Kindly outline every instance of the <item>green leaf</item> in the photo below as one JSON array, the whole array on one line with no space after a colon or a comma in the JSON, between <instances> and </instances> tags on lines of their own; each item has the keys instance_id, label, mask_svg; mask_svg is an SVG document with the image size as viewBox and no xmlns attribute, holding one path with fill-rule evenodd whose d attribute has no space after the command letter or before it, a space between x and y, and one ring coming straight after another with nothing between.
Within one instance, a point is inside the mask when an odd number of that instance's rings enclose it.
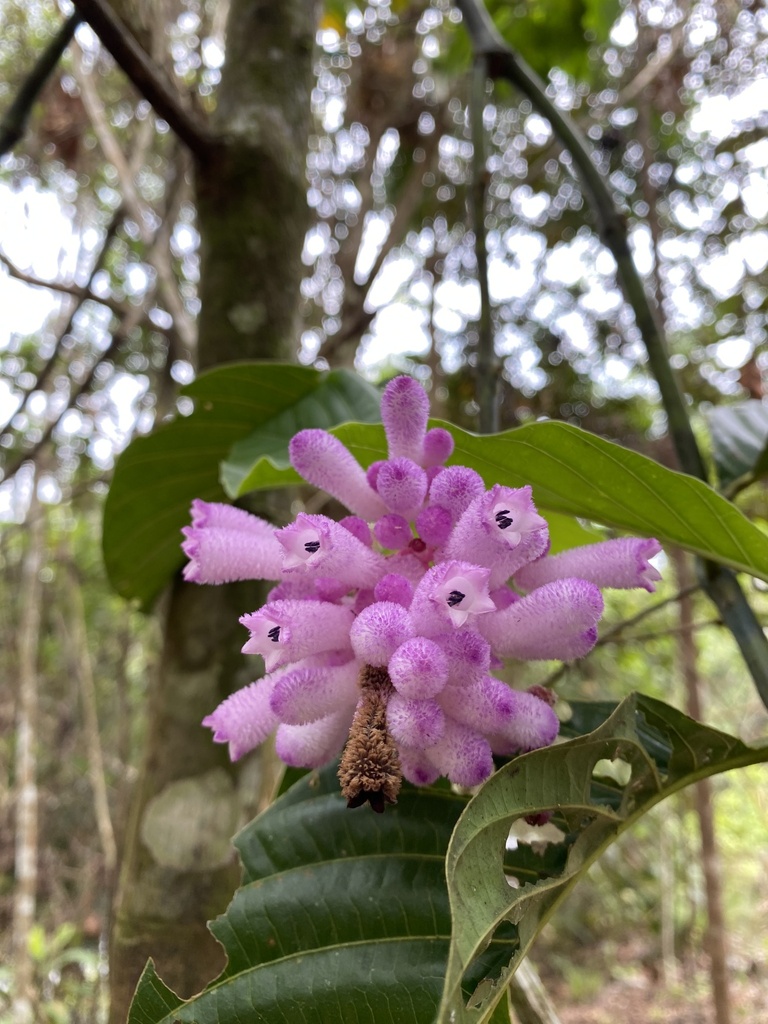
<instances>
[{"instance_id":1,"label":"green leaf","mask_svg":"<svg viewBox=\"0 0 768 1024\"><path fill-rule=\"evenodd\" d=\"M603 848L663 797L704 776L768 759L768 748L749 749L732 737L700 725L660 702L634 694L618 706L597 705L594 720L600 723L593 733L509 761L469 802L444 784L421 789L405 786L397 805L378 816L365 809L348 810L339 793L334 766L305 776L240 834L236 842L243 864L243 882L226 913L211 925L229 960L222 974L197 996L183 1002L160 981L150 964L144 972L132 1004L129 1024L339 1024L440 1024L506 1020L498 980L506 981L541 926ZM509 827L518 817L554 809L553 821L565 836L542 851L524 843L505 851ZM608 777L592 777L596 764L619 757L632 767L632 777L625 787ZM574 704L574 719L587 723L589 706Z\"/></svg>"},{"instance_id":2,"label":"green leaf","mask_svg":"<svg viewBox=\"0 0 768 1024\"><path fill-rule=\"evenodd\" d=\"M533 423L496 435L477 436L436 419L430 423L450 429L456 444L450 463L468 466L478 471L488 486L499 483L514 487L532 484L535 503L545 514L560 513L640 535L657 537L662 543L673 544L710 559L768 580L768 538L731 503L700 480L667 468L646 457L568 424L552 421ZM345 443L364 467L386 456L386 440L381 426L347 423L331 431ZM255 488L263 485L261 464L255 465L249 477Z\"/></svg>"},{"instance_id":3,"label":"green leaf","mask_svg":"<svg viewBox=\"0 0 768 1024\"><path fill-rule=\"evenodd\" d=\"M267 480L269 465L287 464L287 444L290 434L303 427L329 426L348 418L371 419L378 415L378 400L374 389L348 370L321 372L310 368L261 362L232 364L202 374L182 392L196 401L193 413L162 426L148 436L136 438L119 459L106 503L103 536L104 559L110 582L119 594L149 604L183 562L180 530L189 520L189 507L193 497L215 502L228 499L219 481L220 464L242 441L259 454ZM282 470L281 482L299 479L289 471Z\"/></svg>"},{"instance_id":4,"label":"green leaf","mask_svg":"<svg viewBox=\"0 0 768 1024\"><path fill-rule=\"evenodd\" d=\"M293 483L300 483L301 479L290 466L288 447L290 440L299 430L311 427L326 429L354 418L359 418L368 423L380 421L380 394L374 387L348 371L340 370L330 372L324 385L300 399L263 424L251 434L234 445L221 468L221 482L232 499L253 489L249 478L255 464L259 466L260 481L273 480L266 486L281 486L289 479Z\"/></svg>"},{"instance_id":5,"label":"green leaf","mask_svg":"<svg viewBox=\"0 0 768 1024\"><path fill-rule=\"evenodd\" d=\"M697 723L664 703L637 694L627 697L593 733L513 759L488 780L464 810L451 839L446 866L453 927L445 987L437 1024L476 1024L487 1020L509 979L544 924L602 851L656 803L687 785L718 772L768 760L768 747L749 749L737 739ZM510 827L520 817L552 810L552 820L563 832L562 842L548 846L539 877L531 879L532 850L524 844L504 854ZM463 990L478 958L501 927L509 939L511 926L515 950L499 974L486 978L468 1001ZM597 763L618 758L631 767L631 778L623 786L608 776L592 776ZM553 870L559 854L561 867Z\"/></svg>"},{"instance_id":6,"label":"green leaf","mask_svg":"<svg viewBox=\"0 0 768 1024\"><path fill-rule=\"evenodd\" d=\"M713 444L713 453L720 484L724 487L745 474L751 473L757 478L768 474L768 409L760 400L750 400L732 405L714 407L707 417Z\"/></svg>"},{"instance_id":7,"label":"green leaf","mask_svg":"<svg viewBox=\"0 0 768 1024\"><path fill-rule=\"evenodd\" d=\"M489 5L497 26L505 38L545 80L553 67L559 67L576 78L586 81L597 81L601 74L601 67L592 54L595 43L602 44L606 42L610 31L620 11L619 0L529 0L524 4L510 4L505 0L495 0Z\"/></svg>"},{"instance_id":8,"label":"green leaf","mask_svg":"<svg viewBox=\"0 0 768 1024\"><path fill-rule=\"evenodd\" d=\"M243 864L243 882L226 914L212 923L212 931L227 950L228 962L223 974L196 998L175 1007L167 990L159 989L153 971L137 990L129 1024L185 1022L204 1024L243 1021L267 1024L401 1024L432 1021L439 1002L450 934L450 918L443 869L450 834L466 801L447 788L404 788L397 805L382 815L346 808L333 768L306 776L240 834L236 842ZM505 945L499 942L491 951L491 958Z\"/></svg>"}]
</instances>

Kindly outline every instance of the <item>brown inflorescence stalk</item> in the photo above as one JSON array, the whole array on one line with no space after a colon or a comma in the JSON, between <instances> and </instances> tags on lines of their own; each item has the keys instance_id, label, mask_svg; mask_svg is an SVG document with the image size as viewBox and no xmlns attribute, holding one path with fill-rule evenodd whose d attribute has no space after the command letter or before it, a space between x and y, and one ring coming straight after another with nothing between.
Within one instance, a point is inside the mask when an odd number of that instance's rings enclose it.
<instances>
[{"instance_id":1,"label":"brown inflorescence stalk","mask_svg":"<svg viewBox=\"0 0 768 1024\"><path fill-rule=\"evenodd\" d=\"M402 781L402 774L396 746L388 729L386 719L387 702L394 691L387 668L365 665L360 674L361 698L355 713L338 772L342 794L347 800L348 807L359 807L367 801L375 812L382 813L387 803L395 805Z\"/></svg>"}]
</instances>

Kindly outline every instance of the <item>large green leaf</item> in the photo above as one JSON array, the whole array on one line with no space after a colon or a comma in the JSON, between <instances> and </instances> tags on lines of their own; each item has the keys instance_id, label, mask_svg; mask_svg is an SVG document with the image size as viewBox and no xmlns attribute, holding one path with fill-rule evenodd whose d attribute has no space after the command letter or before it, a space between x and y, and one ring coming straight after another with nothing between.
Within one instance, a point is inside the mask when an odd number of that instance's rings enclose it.
<instances>
[{"instance_id":1,"label":"large green leaf","mask_svg":"<svg viewBox=\"0 0 768 1024\"><path fill-rule=\"evenodd\" d=\"M437 420L431 423L449 428L456 441L451 462L476 468L489 486L496 482L511 486L532 485L535 503L542 511L562 513L641 535L655 536L663 543L676 545L702 556L768 580L768 538L733 505L706 484L690 476L671 470L648 458L568 424L552 421L529 424L500 434L478 436ZM382 426L348 423L333 430L365 467L386 456L386 443ZM249 487L274 486L274 474L261 461L253 466L247 478Z\"/></svg>"},{"instance_id":2,"label":"large green leaf","mask_svg":"<svg viewBox=\"0 0 768 1024\"><path fill-rule=\"evenodd\" d=\"M713 443L713 453L720 483L724 487L748 473L758 477L768 475L768 409L760 400L749 400L741 403L714 407L707 416Z\"/></svg>"},{"instance_id":3,"label":"large green leaf","mask_svg":"<svg viewBox=\"0 0 768 1024\"><path fill-rule=\"evenodd\" d=\"M667 705L640 695L631 695L595 731L577 739L516 758L492 776L465 808L451 839L446 866L453 925L446 982L437 1024L477 1024L488 1019L512 972L526 954L538 932L600 853L656 803L687 785L718 772L768 760L768 746L753 750L730 736L698 724ZM504 851L510 828L517 819L550 810L564 837L547 848L534 874L531 869L537 858L525 844L512 853ZM511 926L516 945L508 964L497 974L486 978L468 1001L464 991L477 959L501 928L509 939ZM599 761L620 759L632 769L626 786L600 773Z\"/></svg>"},{"instance_id":4,"label":"large green leaf","mask_svg":"<svg viewBox=\"0 0 768 1024\"><path fill-rule=\"evenodd\" d=\"M184 1002L166 987L148 964L134 999L128 1024L295 1024L434 1024L442 996L441 1024L507 1020L495 979L508 980L536 932L601 850L664 796L705 775L768 759L768 748L752 751L733 738L699 725L660 702L634 695L619 705L573 705L572 731L598 722L595 732L510 761L468 802L444 784L423 789L405 786L397 805L382 815L344 807L333 768L306 775L240 834L236 842L244 867L243 882L227 912L211 926L229 956L225 971L198 996ZM541 850L526 844L505 851L509 827L517 818L550 809L565 838ZM600 760L619 757L633 767L632 778L626 786L592 773Z\"/></svg>"},{"instance_id":5,"label":"large green leaf","mask_svg":"<svg viewBox=\"0 0 768 1024\"><path fill-rule=\"evenodd\" d=\"M268 363L230 364L202 374L182 391L195 402L194 412L135 440L119 458L106 504L103 537L104 558L111 584L122 595L149 603L182 564L180 528L188 522L190 501L196 497L211 501L227 500L219 479L221 464L229 454L247 451L260 460L265 480L270 466L281 465L281 483L298 481L287 463L287 443L293 433L304 427L330 427L346 419L378 419L378 395L374 388L349 371L320 372L310 368Z\"/></svg>"},{"instance_id":6,"label":"large green leaf","mask_svg":"<svg viewBox=\"0 0 768 1024\"><path fill-rule=\"evenodd\" d=\"M243 862L244 880L226 914L211 925L227 952L228 964L222 975L199 996L183 1005L163 986L150 966L143 976L129 1018L130 1024L179 1021L202 1024L244 1021L268 1024L363 1024L398 1024L433 1020L440 997L450 934L450 917L443 867L450 834L466 801L448 788L404 789L396 806L382 815L347 809L333 769L304 777L235 840ZM489 952L498 959L500 943Z\"/></svg>"}]
</instances>

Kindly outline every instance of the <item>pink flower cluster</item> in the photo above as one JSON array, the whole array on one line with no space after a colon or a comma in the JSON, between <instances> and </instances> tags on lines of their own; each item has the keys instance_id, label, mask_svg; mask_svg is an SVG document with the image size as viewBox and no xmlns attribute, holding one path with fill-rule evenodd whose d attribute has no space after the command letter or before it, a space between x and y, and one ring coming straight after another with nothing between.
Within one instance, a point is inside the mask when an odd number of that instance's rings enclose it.
<instances>
[{"instance_id":1,"label":"pink flower cluster","mask_svg":"<svg viewBox=\"0 0 768 1024\"><path fill-rule=\"evenodd\" d=\"M661 548L655 539L615 539L550 556L547 524L534 507L530 486L516 489L495 484L489 491L472 468L444 465L453 450L453 438L445 429L427 429L428 398L419 384L406 376L392 380L383 393L382 414L390 456L364 471L342 443L324 430L302 430L290 442L290 461L303 478L340 501L352 514L337 522L323 515L302 513L282 530L236 507L195 501L183 548L189 559L184 578L201 584L244 579L276 580L266 605L241 619L251 634L242 651L263 656L267 675L226 699L204 722L237 760L276 731L276 753L289 765L316 768L335 758L347 743L341 769L342 789L352 806L367 800L378 810L394 799L402 777L423 786L444 775L455 784L472 788L493 772L493 754L506 755L551 744L558 731L558 720L545 694L517 691L493 675L505 658L570 660L584 656L594 645L603 604L600 587L653 589L659 574L649 561Z\"/></svg>"}]
</instances>

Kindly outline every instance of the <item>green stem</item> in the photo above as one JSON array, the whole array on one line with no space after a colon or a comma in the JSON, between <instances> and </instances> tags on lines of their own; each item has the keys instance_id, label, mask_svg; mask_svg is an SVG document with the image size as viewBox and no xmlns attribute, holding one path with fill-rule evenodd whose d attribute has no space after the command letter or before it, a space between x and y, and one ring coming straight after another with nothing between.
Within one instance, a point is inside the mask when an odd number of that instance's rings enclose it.
<instances>
[{"instance_id":1,"label":"green stem","mask_svg":"<svg viewBox=\"0 0 768 1024\"><path fill-rule=\"evenodd\" d=\"M488 78L488 63L484 55L476 54L473 64L470 115L473 150L472 169L471 204L480 299L480 312L478 322L477 362L476 367L476 397L479 408L478 421L480 433L493 433L499 431L498 380L498 369L496 360L488 283L488 265L485 223L487 174L486 161L486 143L483 122L483 113L486 101L486 89Z\"/></svg>"},{"instance_id":2,"label":"green stem","mask_svg":"<svg viewBox=\"0 0 768 1024\"><path fill-rule=\"evenodd\" d=\"M648 354L649 365L658 385L670 432L680 466L684 472L707 481L707 471L693 432L683 396L669 363L663 326L656 311L651 305L629 249L626 220L616 207L608 187L592 158L589 144L572 120L555 106L547 94L545 84L509 46L499 34L481 0L456 0L471 38L475 56L485 56L490 77L504 79L519 88L550 123L555 134L568 150L581 176L583 186L599 228L601 239L616 260L618 280L633 311ZM768 707L768 640L732 572L707 560L701 564L702 584L737 641L763 703Z\"/></svg>"}]
</instances>

